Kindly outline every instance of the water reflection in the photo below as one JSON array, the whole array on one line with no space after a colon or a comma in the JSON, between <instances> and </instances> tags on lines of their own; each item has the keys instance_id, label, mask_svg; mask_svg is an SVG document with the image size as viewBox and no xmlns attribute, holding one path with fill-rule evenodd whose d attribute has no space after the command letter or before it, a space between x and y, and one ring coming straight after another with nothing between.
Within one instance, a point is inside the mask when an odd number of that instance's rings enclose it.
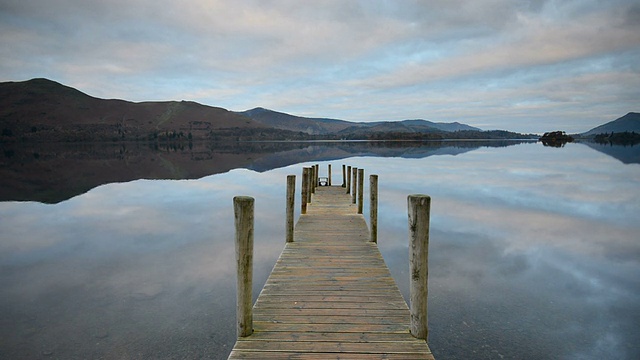
<instances>
[{"instance_id":1,"label":"water reflection","mask_svg":"<svg viewBox=\"0 0 640 360\"><path fill-rule=\"evenodd\" d=\"M625 165L577 143L559 149L546 148L536 143L503 148L487 147L459 154L416 158L357 156L339 162L319 161L323 173L330 162L336 170L343 163L374 171L380 176L379 247L406 298L408 290L406 195L420 192L432 195L429 308L430 344L438 359L548 358L575 359L596 358L637 359L640 355L640 246L638 242L640 206L640 166ZM284 186L287 173L299 175L302 163L260 173L242 168L198 180L164 181L143 180L99 186L84 194L54 205L10 202L0 203L0 283L4 293L0 300L0 358L226 358L235 340L235 284L232 197L241 194L256 197L255 299L282 248L284 239ZM326 154L344 150L328 147ZM412 151L443 151L435 148Z\"/></svg>"},{"instance_id":2,"label":"water reflection","mask_svg":"<svg viewBox=\"0 0 640 360\"><path fill-rule=\"evenodd\" d=\"M36 201L48 203L57 203L84 193L97 186L115 182L126 182L139 179L195 179L214 174L222 173L238 168L254 169L261 172L307 161L332 160L358 156L402 157L419 158L435 155L463 153L484 146L498 147L515 145L519 141L504 141L398 142L352 142L237 142L227 143L209 142L182 144L163 144L139 142L129 143L52 143L16 143L2 144L4 157L0 157L0 201Z\"/></svg>"}]
</instances>

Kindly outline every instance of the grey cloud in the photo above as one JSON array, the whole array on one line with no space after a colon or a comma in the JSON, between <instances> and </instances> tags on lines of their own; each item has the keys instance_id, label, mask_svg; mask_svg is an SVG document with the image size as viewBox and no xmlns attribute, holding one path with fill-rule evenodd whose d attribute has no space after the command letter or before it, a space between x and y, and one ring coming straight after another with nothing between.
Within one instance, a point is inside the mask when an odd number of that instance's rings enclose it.
<instances>
[{"instance_id":1,"label":"grey cloud","mask_svg":"<svg viewBox=\"0 0 640 360\"><path fill-rule=\"evenodd\" d=\"M592 101L591 115L601 124L603 117L632 111L629 89L638 88L637 66L631 55L640 47L636 29L638 6L630 1L519 1L497 0L473 1L325 1L321 2L277 1L100 1L58 0L49 1L3 1L0 5L0 76L3 80L23 80L33 77L47 76L99 97L118 97L136 101L151 100L187 99L238 110L259 105L312 116L329 116L354 120L386 120L411 117L470 122L482 117L507 124L504 128L517 130L515 123L525 124L530 120L513 117L514 104L535 104L529 116L563 118L572 123L579 121L571 112L590 109L575 106L582 100L572 92L555 90L543 99L523 95L539 96L541 88L561 77L567 82L561 88L567 89L585 82L582 71L573 78L556 70L564 64L579 64L579 69L601 75L600 80L616 79L607 74L625 68L631 73L622 84L607 83L609 98L606 113ZM608 67L600 67L599 58L607 56L613 59ZM585 93L584 100L598 96L597 92ZM478 112L467 119L469 107ZM591 81L585 88L601 88ZM523 80L523 74L536 74Z\"/></svg>"}]
</instances>

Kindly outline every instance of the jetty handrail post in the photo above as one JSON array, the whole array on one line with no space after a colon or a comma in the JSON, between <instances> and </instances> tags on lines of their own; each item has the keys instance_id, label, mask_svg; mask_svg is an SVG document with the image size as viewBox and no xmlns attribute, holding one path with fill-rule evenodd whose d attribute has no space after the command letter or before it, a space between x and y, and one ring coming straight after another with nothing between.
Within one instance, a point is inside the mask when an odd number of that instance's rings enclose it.
<instances>
[{"instance_id":1,"label":"jetty handrail post","mask_svg":"<svg viewBox=\"0 0 640 360\"><path fill-rule=\"evenodd\" d=\"M295 192L295 187L296 175L287 175L286 201L286 242L294 242L294 214Z\"/></svg>"},{"instance_id":2,"label":"jetty handrail post","mask_svg":"<svg viewBox=\"0 0 640 360\"><path fill-rule=\"evenodd\" d=\"M360 214L364 213L363 212L363 208L364 184L364 169L358 169L358 209L357 213Z\"/></svg>"},{"instance_id":3,"label":"jetty handrail post","mask_svg":"<svg viewBox=\"0 0 640 360\"><path fill-rule=\"evenodd\" d=\"M377 243L378 217L378 175L370 175L370 184L369 188L370 192L370 242Z\"/></svg>"},{"instance_id":4,"label":"jetty handrail post","mask_svg":"<svg viewBox=\"0 0 640 360\"><path fill-rule=\"evenodd\" d=\"M357 190L357 177L358 169L357 167L353 167L352 170L352 178L353 176L352 183L352 204L356 204Z\"/></svg>"},{"instance_id":5,"label":"jetty handrail post","mask_svg":"<svg viewBox=\"0 0 640 360\"><path fill-rule=\"evenodd\" d=\"M347 168L347 179L346 190L346 194L350 194L351 182L351 168L350 164Z\"/></svg>"},{"instance_id":6,"label":"jetty handrail post","mask_svg":"<svg viewBox=\"0 0 640 360\"><path fill-rule=\"evenodd\" d=\"M237 273L237 301L236 305L237 325L237 337L245 337L251 335L253 331L252 304L252 283L253 261L254 225L254 198L246 196L237 196L233 198L235 223L235 242Z\"/></svg>"},{"instance_id":7,"label":"jetty handrail post","mask_svg":"<svg viewBox=\"0 0 640 360\"><path fill-rule=\"evenodd\" d=\"M415 194L408 196L408 207L410 271L410 312L411 316L410 327L410 333L417 338L427 340L428 334L427 314L428 312L427 300L428 294L428 261L429 229L430 209L431 199L428 195Z\"/></svg>"},{"instance_id":8,"label":"jetty handrail post","mask_svg":"<svg viewBox=\"0 0 640 360\"><path fill-rule=\"evenodd\" d=\"M342 177L343 179L341 187L343 187L343 189L346 185L346 172L345 174L346 165L344 164L342 164Z\"/></svg>"},{"instance_id":9,"label":"jetty handrail post","mask_svg":"<svg viewBox=\"0 0 640 360\"><path fill-rule=\"evenodd\" d=\"M308 187L309 175L309 168L304 167L303 170L302 175L301 196L301 212L302 214L306 214L307 210L307 206L308 194L307 194L309 186Z\"/></svg>"},{"instance_id":10,"label":"jetty handrail post","mask_svg":"<svg viewBox=\"0 0 640 360\"><path fill-rule=\"evenodd\" d=\"M331 168L331 164L328 164L328 186L331 186L332 184L332 177Z\"/></svg>"}]
</instances>

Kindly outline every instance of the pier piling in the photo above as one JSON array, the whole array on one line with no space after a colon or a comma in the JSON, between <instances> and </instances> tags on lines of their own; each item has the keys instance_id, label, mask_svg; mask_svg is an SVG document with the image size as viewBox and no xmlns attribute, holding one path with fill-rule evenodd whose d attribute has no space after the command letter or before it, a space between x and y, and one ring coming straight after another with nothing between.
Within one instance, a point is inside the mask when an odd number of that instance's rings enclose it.
<instances>
[{"instance_id":1,"label":"pier piling","mask_svg":"<svg viewBox=\"0 0 640 360\"><path fill-rule=\"evenodd\" d=\"M427 305L428 287L428 257L429 235L429 223L431 198L426 195L408 195L408 204L409 239L410 265L410 312L411 318L410 331L413 336L417 338L427 340L428 334L427 313L428 309Z\"/></svg>"},{"instance_id":2,"label":"pier piling","mask_svg":"<svg viewBox=\"0 0 640 360\"><path fill-rule=\"evenodd\" d=\"M237 322L237 337L245 337L251 335L253 331L252 300L253 247L254 237L254 198L245 196L236 196L233 200L234 205L235 225L235 240L237 275L237 304L236 308Z\"/></svg>"}]
</instances>

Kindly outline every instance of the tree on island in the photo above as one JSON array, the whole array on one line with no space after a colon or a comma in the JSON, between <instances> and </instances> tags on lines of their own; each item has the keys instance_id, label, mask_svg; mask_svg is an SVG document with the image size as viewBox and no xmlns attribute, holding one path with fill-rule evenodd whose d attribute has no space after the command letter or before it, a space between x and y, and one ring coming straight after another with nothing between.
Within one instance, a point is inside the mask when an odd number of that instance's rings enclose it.
<instances>
[{"instance_id":1,"label":"tree on island","mask_svg":"<svg viewBox=\"0 0 640 360\"><path fill-rule=\"evenodd\" d=\"M574 138L567 134L563 131L554 131L552 132L547 132L543 134L544 135L538 139L544 144L542 145L547 146L558 147L562 147L568 142L573 142Z\"/></svg>"}]
</instances>

